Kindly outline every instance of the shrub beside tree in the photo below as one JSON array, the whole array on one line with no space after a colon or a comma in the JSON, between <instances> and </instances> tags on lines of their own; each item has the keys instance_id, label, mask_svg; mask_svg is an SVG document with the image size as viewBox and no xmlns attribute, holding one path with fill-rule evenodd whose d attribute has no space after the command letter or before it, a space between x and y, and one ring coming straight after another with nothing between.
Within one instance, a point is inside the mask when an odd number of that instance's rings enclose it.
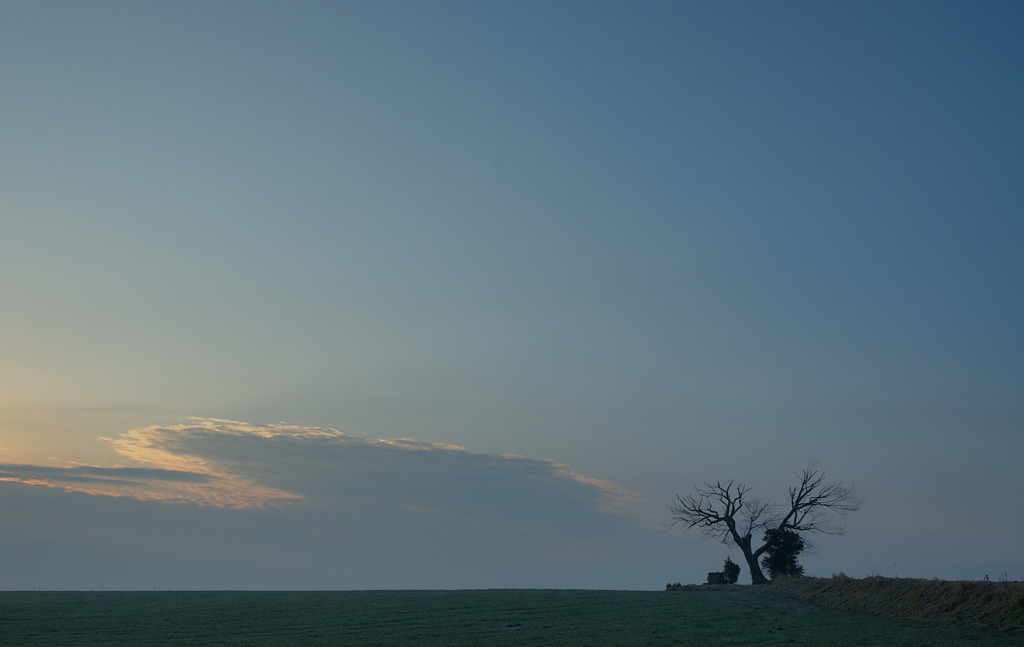
<instances>
[{"instance_id":1,"label":"shrub beside tree","mask_svg":"<svg viewBox=\"0 0 1024 647\"><path fill-rule=\"evenodd\" d=\"M803 567L798 564L798 556L806 548L806 542L799 534L792 530L783 528L767 530L764 537L765 545L765 553L760 564L765 570L769 579L773 580L781 576L798 577L803 575Z\"/></svg>"}]
</instances>

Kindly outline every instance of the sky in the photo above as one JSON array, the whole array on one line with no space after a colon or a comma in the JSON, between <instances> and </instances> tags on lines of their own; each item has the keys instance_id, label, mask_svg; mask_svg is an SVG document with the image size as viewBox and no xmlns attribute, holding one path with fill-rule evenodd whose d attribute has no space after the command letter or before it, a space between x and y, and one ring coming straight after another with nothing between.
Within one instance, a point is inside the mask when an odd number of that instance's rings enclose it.
<instances>
[{"instance_id":1,"label":"sky","mask_svg":"<svg viewBox=\"0 0 1024 647\"><path fill-rule=\"evenodd\" d=\"M738 550L670 527L669 503L701 482L734 479L777 501L808 464L858 489L866 500L841 537L817 536L803 562L810 575L1022 579L1024 411L1024 5L1017 2L172 2L39 2L0 1L0 552L0 589L663 588L666 582L700 582Z\"/></svg>"}]
</instances>

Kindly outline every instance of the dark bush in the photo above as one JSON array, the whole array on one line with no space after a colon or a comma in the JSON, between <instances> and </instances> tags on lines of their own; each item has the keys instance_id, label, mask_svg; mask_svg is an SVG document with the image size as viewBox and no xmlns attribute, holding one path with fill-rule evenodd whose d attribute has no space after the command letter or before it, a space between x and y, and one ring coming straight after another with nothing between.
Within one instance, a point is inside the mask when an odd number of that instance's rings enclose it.
<instances>
[{"instance_id":1,"label":"dark bush","mask_svg":"<svg viewBox=\"0 0 1024 647\"><path fill-rule=\"evenodd\" d=\"M773 580L780 576L798 577L803 575L803 567L799 565L797 560L799 555L805 548L805 540L796 532L789 529L770 529L766 531L764 538L766 545L766 553L762 560L762 565L767 572L769 578Z\"/></svg>"},{"instance_id":2,"label":"dark bush","mask_svg":"<svg viewBox=\"0 0 1024 647\"><path fill-rule=\"evenodd\" d=\"M723 573L725 580L728 584L735 584L738 580L740 572L740 566L731 560L731 558L727 558L724 563L723 569Z\"/></svg>"}]
</instances>

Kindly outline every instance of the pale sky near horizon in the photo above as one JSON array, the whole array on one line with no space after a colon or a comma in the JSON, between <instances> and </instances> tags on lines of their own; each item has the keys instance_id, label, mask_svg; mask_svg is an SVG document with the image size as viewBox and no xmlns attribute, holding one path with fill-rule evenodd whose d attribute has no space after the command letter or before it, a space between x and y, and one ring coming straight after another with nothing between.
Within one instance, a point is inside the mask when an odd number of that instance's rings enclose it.
<instances>
[{"instance_id":1,"label":"pale sky near horizon","mask_svg":"<svg viewBox=\"0 0 1024 647\"><path fill-rule=\"evenodd\" d=\"M667 531L671 498L704 480L739 479L779 499L796 471L813 462L868 498L842 538L818 537L804 563L811 574L1023 579L1024 403L1024 5L1016 2L0 2L0 514L0 550L13 559L0 572L0 588L454 588L519 587L660 588L668 581L700 581L731 552L714 541Z\"/></svg>"}]
</instances>

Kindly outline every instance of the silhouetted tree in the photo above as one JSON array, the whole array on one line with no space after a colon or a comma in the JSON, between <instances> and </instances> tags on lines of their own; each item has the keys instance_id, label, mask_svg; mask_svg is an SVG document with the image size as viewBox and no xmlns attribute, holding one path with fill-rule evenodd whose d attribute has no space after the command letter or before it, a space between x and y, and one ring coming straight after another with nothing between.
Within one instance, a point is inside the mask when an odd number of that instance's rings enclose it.
<instances>
[{"instance_id":1,"label":"silhouetted tree","mask_svg":"<svg viewBox=\"0 0 1024 647\"><path fill-rule=\"evenodd\" d=\"M754 548L753 537L755 532L772 529L812 533L843 534L846 528L833 522L835 515L841 515L858 510L863 503L854 486L846 486L839 482L825 482L825 473L810 466L799 475L799 483L789 488L789 500L786 506L779 506L772 501L748 497L751 487L729 480L695 486L695 493L684 497L677 494L675 502L670 507L674 520L673 525L684 525L684 532L696 527L707 536L721 539L723 543L736 545L741 551L750 571L752 584L768 583L759 566L759 558L767 551L767 544Z\"/></svg>"},{"instance_id":2,"label":"silhouetted tree","mask_svg":"<svg viewBox=\"0 0 1024 647\"><path fill-rule=\"evenodd\" d=\"M730 584L735 584L738 580L740 572L740 566L727 557L724 563L723 570L723 574L727 583Z\"/></svg>"},{"instance_id":3,"label":"silhouetted tree","mask_svg":"<svg viewBox=\"0 0 1024 647\"><path fill-rule=\"evenodd\" d=\"M780 529L776 528L767 530L764 537L765 545L765 553L761 561L762 566L767 573L769 579L773 580L780 576L798 577L803 575L803 567L798 564L798 556L806 547L804 539L795 531L784 528Z\"/></svg>"}]
</instances>

